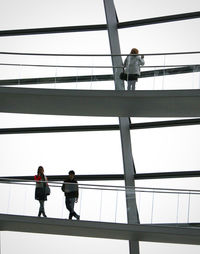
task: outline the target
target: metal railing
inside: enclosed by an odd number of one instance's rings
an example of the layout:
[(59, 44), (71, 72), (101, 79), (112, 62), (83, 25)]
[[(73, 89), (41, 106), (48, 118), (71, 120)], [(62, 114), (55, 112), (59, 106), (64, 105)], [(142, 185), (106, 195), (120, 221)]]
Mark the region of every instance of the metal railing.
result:
[[(42, 88), (61, 89), (86, 89), (109, 90), (114, 90), (114, 76), (118, 75), (124, 66), (112, 66), (111, 56), (119, 56), (108, 54), (58, 54), (42, 53), (20, 52), (0, 52), (1, 57), (0, 64), (0, 86), (9, 86)], [(145, 65), (141, 67), (141, 75), (136, 85), (136, 89), (142, 90), (185, 89), (200, 89), (200, 51), (191, 51), (193, 52), (153, 53), (141, 54), (145, 56)], [(130, 54), (121, 54), (123, 59)], [(125, 81), (125, 90), (127, 85)]]
[[(121, 223), (127, 223), (126, 206), (126, 192), (128, 192), (128, 198), (134, 198), (134, 192), (136, 197), (136, 202), (140, 223), (157, 223), (172, 223), (176, 224), (183, 223), (196, 223), (200, 221), (199, 207), (200, 203), (200, 190), (173, 189), (155, 188), (137, 187), (134, 189), (128, 187), (111, 185), (83, 184), (79, 184), (79, 200), (75, 207), (75, 211), (80, 214), (82, 220)], [(31, 216), (37, 216), (39, 204), (34, 198), (35, 188), (35, 181), (18, 179), (8, 179), (2, 178), (0, 182), (1, 201), (0, 204), (0, 213)], [(51, 189), (51, 194), (45, 204), (46, 213), (48, 217), (68, 219), (68, 212), (65, 206), (65, 196), (61, 189), (63, 182), (48, 182)]]

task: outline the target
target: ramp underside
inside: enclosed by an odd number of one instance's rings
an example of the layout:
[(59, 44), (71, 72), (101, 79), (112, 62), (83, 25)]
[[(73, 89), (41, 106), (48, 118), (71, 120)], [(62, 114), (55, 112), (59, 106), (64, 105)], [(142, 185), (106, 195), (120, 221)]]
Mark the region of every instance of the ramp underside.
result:
[(87, 237), (102, 238), (118, 239), (125, 240), (144, 241), (157, 242), (169, 243), (186, 244), (191, 244), (200, 245), (200, 229), (193, 227), (180, 226), (164, 225), (144, 225), (111, 223), (98, 222), (80, 221), (74, 221), (62, 219), (42, 218), (32, 217), (28, 216), (24, 216), (10, 215), (0, 214), (0, 231), (12, 231), (23, 232), (38, 233), (49, 234), (66, 235)]
[(200, 90), (186, 90), (140, 91), (126, 91), (96, 90), (74, 90), (52, 89), (17, 88), (7, 87), (0, 87), (0, 112), (37, 114), (58, 115), (95, 116), (112, 116), (125, 117), (129, 116), (142, 117), (200, 117)]

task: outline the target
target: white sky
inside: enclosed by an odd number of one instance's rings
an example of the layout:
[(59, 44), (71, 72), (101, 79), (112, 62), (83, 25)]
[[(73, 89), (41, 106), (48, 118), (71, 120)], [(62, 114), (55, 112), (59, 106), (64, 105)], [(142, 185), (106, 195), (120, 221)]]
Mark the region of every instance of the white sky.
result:
[[(118, 132), (90, 132), (86, 133), (32, 134), (24, 135), (0, 135), (0, 150), (1, 158), (0, 162), (1, 176), (12, 175), (34, 175), (39, 164), (44, 166), (46, 174), (66, 174), (69, 169), (73, 169), (79, 174), (123, 173), (123, 168), (120, 141), (120, 136)], [(199, 126), (179, 127), (131, 131), (132, 147), (136, 169), (138, 173), (149, 172), (200, 170), (200, 162), (198, 151), (200, 141)], [(0, 0), (0, 30), (42, 27), (85, 25), (90, 24), (102, 24), (106, 23), (102, 0), (46, 0), (24, 1)], [(119, 30), (121, 53), (129, 53), (132, 47), (138, 47), (141, 53), (153, 53), (187, 51), (199, 51), (200, 40), (199, 31), (200, 19), (155, 25)], [(28, 252), (30, 254), (46, 250), (50, 254), (69, 251), (77, 254), (81, 251), (89, 253), (128, 253), (128, 243), (124, 241), (45, 235), (26, 234), (10, 232), (3, 232), (1, 236), (1, 254), (10, 254), (16, 251), (23, 254)], [(43, 35), (12, 37), (0, 37), (0, 51), (26, 52), (98, 54), (110, 53), (107, 31), (99, 32), (73, 33), (50, 35)], [(116, 9), (120, 22), (188, 12), (199, 11), (200, 5), (199, 0), (167, 0), (115, 0)], [(0, 128), (11, 127), (104, 124), (118, 124), (118, 118), (51, 116), (39, 116), (33, 115), (0, 113)], [(179, 75), (170, 77), (139, 80), (137, 89), (157, 89), (200, 88), (200, 75), (195, 73), (186, 75)], [(0, 79), (45, 76), (74, 75), (81, 75), (99, 73), (110, 73), (111, 70), (84, 70), (80, 69), (66, 70), (61, 69), (45, 70), (23, 68), (0, 67)], [(100, 59), (92, 58), (82, 59), (54, 58), (50, 60), (1, 56), (0, 62), (19, 62), (61, 64), (90, 64), (109, 65), (111, 61), (107, 58)], [(149, 243), (141, 243), (141, 254), (162, 252), (164, 254), (181, 251), (182, 254), (190, 252), (197, 254), (200, 250), (199, 246), (189, 246)], [(156, 181), (138, 181), (136, 185), (143, 186), (199, 189), (199, 178), (193, 179), (180, 179)], [(146, 65), (183, 64), (200, 63), (200, 57), (188, 56), (190, 57), (145, 57)], [(85, 85), (77, 83), (67, 87), (72, 88), (99, 89), (103, 84), (90, 83)], [(153, 121), (161, 119), (141, 119), (131, 119), (136, 122)], [(51, 88), (64, 88), (63, 85), (51, 84)], [(53, 212), (53, 204), (57, 201), (53, 198), (49, 203)], [(105, 82), (104, 90), (109, 83), (113, 87), (113, 82)], [(88, 205), (92, 210), (92, 200)], [(31, 201), (37, 206), (36, 202), (31, 197)], [(195, 206), (198, 212), (199, 206)]]

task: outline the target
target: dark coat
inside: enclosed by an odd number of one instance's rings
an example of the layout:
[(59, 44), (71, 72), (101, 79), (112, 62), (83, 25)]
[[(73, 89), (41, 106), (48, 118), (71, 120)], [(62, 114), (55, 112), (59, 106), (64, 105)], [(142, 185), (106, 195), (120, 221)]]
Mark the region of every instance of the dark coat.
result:
[[(76, 179), (75, 178), (72, 180), (71, 181), (69, 177), (67, 177), (67, 178), (64, 182), (61, 188), (63, 192), (64, 192), (66, 197), (71, 198), (78, 198), (79, 194), (78, 187), (78, 183)], [(70, 184), (67, 184), (68, 183)]]
[(47, 183), (43, 183), (39, 181), (45, 181), (46, 179), (47, 178), (43, 175), (42, 177), (35, 176), (34, 178), (37, 182), (36, 181), (35, 195), (35, 199), (38, 200), (42, 200), (46, 201), (47, 200), (46, 187)]

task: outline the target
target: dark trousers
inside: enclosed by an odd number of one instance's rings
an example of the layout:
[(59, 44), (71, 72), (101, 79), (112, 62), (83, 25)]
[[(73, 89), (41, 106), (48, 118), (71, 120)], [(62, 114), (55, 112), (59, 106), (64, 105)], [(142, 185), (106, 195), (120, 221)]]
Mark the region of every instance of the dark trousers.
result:
[(43, 200), (39, 200), (40, 205), (39, 210), (38, 216), (39, 216), (40, 218), (41, 214), (45, 217), (47, 217), (45, 213), (44, 204), (45, 201)]
[(66, 202), (66, 207), (69, 211), (70, 212), (69, 215), (69, 219), (72, 219), (73, 215), (76, 219), (77, 218), (80, 216), (74, 211), (75, 198), (72, 198), (66, 197), (65, 204)]
[(40, 205), (39, 212), (44, 212), (44, 202), (46, 201), (42, 200), (39, 200)]
[(131, 80), (127, 81), (128, 83), (127, 91), (128, 90), (135, 90), (135, 86), (137, 81), (135, 80)]

